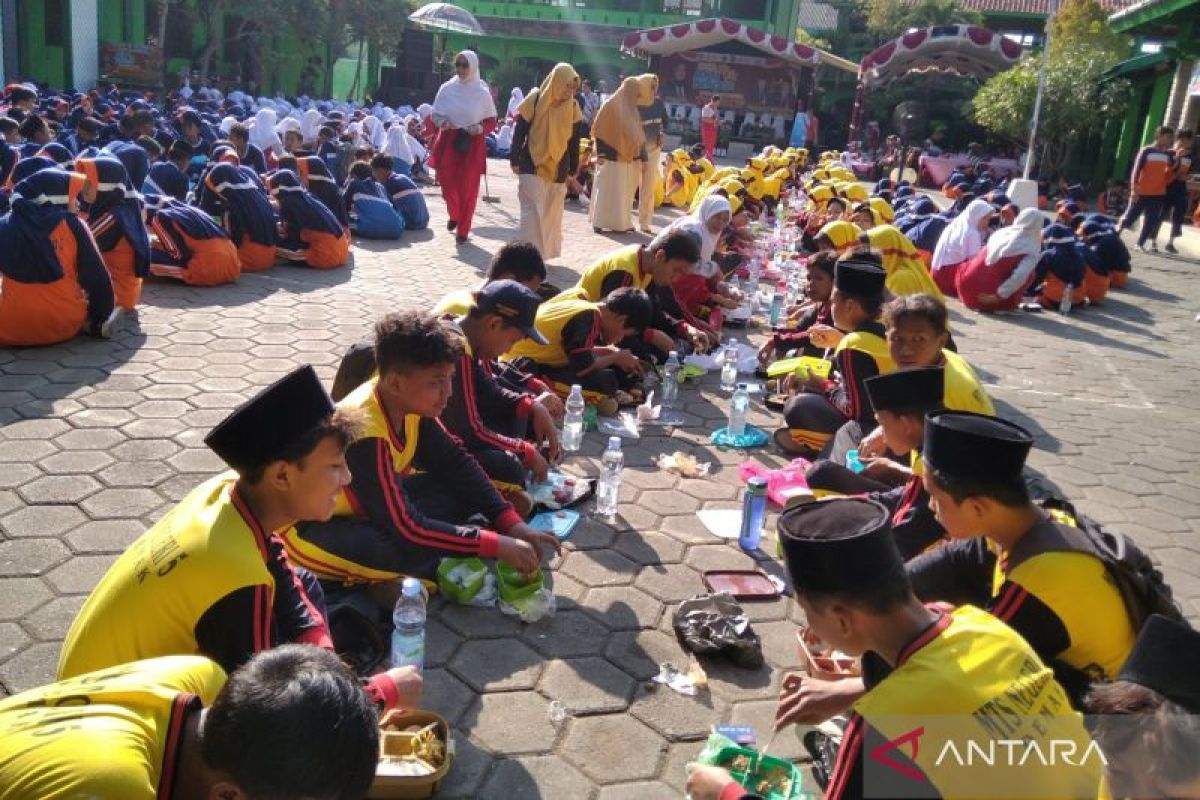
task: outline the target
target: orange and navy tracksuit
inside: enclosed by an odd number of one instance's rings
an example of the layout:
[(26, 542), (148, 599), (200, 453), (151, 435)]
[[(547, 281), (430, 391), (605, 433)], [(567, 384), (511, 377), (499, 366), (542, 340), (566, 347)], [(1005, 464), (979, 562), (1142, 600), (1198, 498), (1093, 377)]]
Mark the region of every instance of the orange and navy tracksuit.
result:
[(376, 379), (370, 379), (338, 403), (339, 407), (359, 410), (364, 418), (364, 431), (348, 449), (346, 458), (353, 478), (337, 499), (332, 521), (303, 523), (282, 534), (291, 560), (326, 580), (354, 583), (389, 581), (402, 575), (432, 577), (442, 557), (496, 557), (500, 536), (522, 521), (510, 504), (502, 498), (478, 463), (438, 419), (409, 414), (394, 422), (385, 410)]
[(271, 175), (268, 182), (271, 194), (278, 200), (281, 215), (282, 233), (279, 245), (280, 254), (290, 261), (302, 261), (313, 269), (330, 269), (344, 266), (349, 256), (350, 234), (330, 209), (306, 190), (295, 173), (288, 170), (278, 170)]
[(71, 202), (84, 185), (84, 176), (47, 167), (21, 180), (14, 189), (11, 212), (0, 220), (0, 346), (41, 346), (67, 341), (82, 332), (100, 335), (115, 306), (112, 281), (88, 226), (71, 211)]
[(1118, 224), (1119, 231), (1129, 227), (1140, 217), (1144, 216), (1137, 243), (1141, 247), (1147, 240), (1152, 241), (1156, 238), (1163, 214), (1168, 186), (1175, 176), (1176, 165), (1174, 151), (1159, 148), (1152, 144), (1142, 148), (1137, 155), (1133, 170), (1132, 189), (1137, 196), (1122, 216)]
[(297, 157), (298, 175), (302, 183), (314, 197), (324, 204), (334, 215), (345, 229), (350, 227), (350, 221), (346, 204), (342, 194), (339, 190), (335, 179), (324, 160), (318, 156)]
[(192, 286), (213, 286), (237, 281), (241, 271), (238, 252), (225, 230), (199, 209), (168, 197), (147, 195), (147, 206), (149, 213), (149, 225), (157, 240), (157, 245), (151, 251), (150, 271), (153, 275), (178, 279)]
[(277, 256), (277, 232), (274, 212), (267, 194), (238, 167), (229, 163), (217, 163), (208, 171), (203, 180), (205, 189), (220, 198), (224, 208), (224, 224), (237, 249), (242, 272), (262, 271), (274, 266)]
[(151, 256), (150, 242), (143, 216), (142, 202), (130, 183), (124, 165), (113, 157), (78, 159), (77, 166), (97, 188), (97, 198), (90, 204), (86, 218), (113, 282), (117, 307), (132, 311), (140, 298), (143, 279), (148, 275)]

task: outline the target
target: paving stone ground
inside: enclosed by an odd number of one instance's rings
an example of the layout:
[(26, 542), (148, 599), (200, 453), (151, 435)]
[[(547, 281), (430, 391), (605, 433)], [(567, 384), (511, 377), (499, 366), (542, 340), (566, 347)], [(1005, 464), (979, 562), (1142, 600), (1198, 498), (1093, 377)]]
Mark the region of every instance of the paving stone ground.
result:
[[(435, 192), (428, 192), (434, 227), (397, 245), (355, 242), (353, 268), (322, 273), (287, 267), (243, 277), (236, 286), (202, 290), (157, 281), (146, 288), (139, 326), (108, 341), (78, 340), (53, 348), (0, 351), (0, 690), (13, 693), (52, 680), (62, 636), (83, 599), (119, 551), (221, 464), (202, 445), (203, 434), (238, 402), (299, 364), (312, 363), (328, 382), (345, 347), (365, 334), (376, 315), (407, 304), (429, 305), (448, 290), (477, 283), (491, 253), (517, 229), (515, 180), (495, 168), (489, 187), (502, 203), (481, 203), (471, 245), (456, 249)], [(712, 668), (712, 693), (696, 699), (646, 688), (660, 661), (687, 662), (670, 631), (674, 604), (702, 590), (702, 569), (749, 564), (751, 559), (707, 534), (693, 516), (698, 509), (737, 507), (739, 454), (714, 450), (706, 439), (728, 404), (712, 377), (682, 393), (689, 425), (629, 445), (621, 517), (612, 526), (588, 519), (551, 567), (560, 610), (553, 618), (526, 627), (490, 611), (434, 605), (429, 630), (428, 703), (454, 725), (458, 758), (439, 796), (485, 798), (652, 798), (681, 796), (685, 765), (712, 724), (732, 721), (767, 730), (782, 670), (797, 665), (794, 602), (788, 599), (751, 607), (768, 665), (756, 672)], [(1051, 314), (986, 318), (954, 307), (952, 324), (961, 350), (976, 366), (1002, 413), (1038, 433), (1032, 464), (1094, 516), (1133, 535), (1156, 556), (1192, 618), (1200, 617), (1200, 402), (1193, 384), (1200, 365), (1193, 318), (1200, 306), (1193, 263), (1136, 255), (1132, 284), (1103, 306), (1064, 318)], [(645, 237), (595, 235), (580, 207), (566, 212), (566, 254), (551, 270), (554, 283), (569, 286), (580, 268), (611, 247)], [(714, 463), (711, 478), (690, 482), (657, 471), (652, 458), (678, 449)], [(595, 472), (603, 437), (591, 433), (571, 469)], [(561, 700), (571, 715), (558, 726), (547, 715), (551, 700)], [(798, 757), (796, 741), (780, 736), (778, 754)], [(783, 459), (765, 451), (757, 455), (772, 465)], [(752, 421), (770, 422), (757, 407)]]

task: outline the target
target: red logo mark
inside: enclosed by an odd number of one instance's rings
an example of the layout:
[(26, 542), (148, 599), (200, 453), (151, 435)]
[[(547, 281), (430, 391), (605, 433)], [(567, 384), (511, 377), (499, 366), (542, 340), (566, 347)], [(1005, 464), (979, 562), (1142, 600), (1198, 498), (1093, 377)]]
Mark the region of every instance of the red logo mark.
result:
[(909, 764), (899, 762), (890, 755), (891, 751), (902, 748), (907, 744), (911, 743), (911, 751), (907, 754), (910, 761), (915, 762), (919, 751), (919, 738), (926, 732), (923, 726), (912, 730), (881, 745), (869, 752), (869, 757), (889, 767), (903, 775), (915, 781), (924, 781), (924, 776), (919, 770)]

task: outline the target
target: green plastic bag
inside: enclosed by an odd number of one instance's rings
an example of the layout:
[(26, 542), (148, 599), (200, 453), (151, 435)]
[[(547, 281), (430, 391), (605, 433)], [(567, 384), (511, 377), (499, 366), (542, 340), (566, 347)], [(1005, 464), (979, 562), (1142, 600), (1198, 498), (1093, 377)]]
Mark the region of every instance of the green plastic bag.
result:
[[(758, 766), (759, 751), (742, 747), (721, 734), (712, 733), (706, 742), (704, 747), (695, 759), (697, 763), (725, 768), (739, 784), (749, 791), (758, 793), (768, 800), (813, 800), (813, 795), (804, 791), (801, 771), (791, 762), (767, 755)], [(744, 769), (738, 769), (741, 758), (747, 759), (746, 765), (754, 767), (753, 772), (757, 773), (764, 770), (773, 775), (786, 775), (790, 781), (786, 794), (773, 790), (765, 792), (758, 791), (758, 774), (749, 774)]]

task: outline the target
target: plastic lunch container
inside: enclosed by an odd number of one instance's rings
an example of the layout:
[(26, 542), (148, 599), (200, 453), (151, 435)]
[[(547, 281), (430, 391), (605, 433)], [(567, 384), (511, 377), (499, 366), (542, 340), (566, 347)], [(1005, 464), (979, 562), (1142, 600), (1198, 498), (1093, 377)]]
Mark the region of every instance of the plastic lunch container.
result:
[(735, 769), (731, 766), (732, 762), (742, 756), (749, 758), (749, 764), (754, 765), (756, 774), (760, 774), (764, 770), (777, 770), (787, 775), (791, 781), (790, 789), (786, 794), (776, 791), (761, 793), (767, 800), (795, 800), (804, 796), (802, 785), (802, 774), (796, 766), (788, 761), (768, 755), (762, 758), (757, 750), (734, 746), (727, 746), (720, 751), (716, 760), (717, 765), (729, 769), (734, 780), (749, 791), (758, 792), (754, 777), (746, 772)]
[[(460, 604), (469, 604), (484, 584), (488, 572), (486, 564), (478, 558), (459, 559), (455, 558), (446, 558), (441, 561), (437, 570), (438, 586), (448, 599)], [(466, 565), (478, 576), (465, 586), (460, 586), (449, 579), (449, 573), (460, 565)]]
[[(370, 800), (422, 800), (433, 796), (452, 765), (455, 755), (455, 748), (448, 724), (440, 715), (428, 711), (390, 711), (381, 721), (380, 759), (375, 778), (366, 796)], [(437, 770), (427, 775), (417, 776), (390, 774), (385, 757), (389, 755), (400, 756), (411, 753), (413, 735), (399, 730), (386, 730), (393, 726), (402, 729), (413, 725), (423, 727), (436, 722), (435, 734), (445, 746), (443, 762)]]
[(532, 579), (526, 582), (521, 574), (504, 562), (497, 562), (497, 585), (500, 598), (509, 603), (526, 599), (544, 587), (544, 576), (540, 568), (534, 575)]

